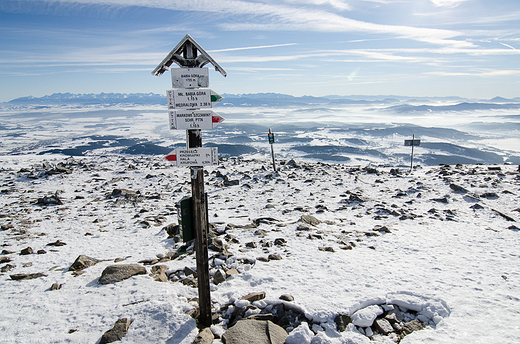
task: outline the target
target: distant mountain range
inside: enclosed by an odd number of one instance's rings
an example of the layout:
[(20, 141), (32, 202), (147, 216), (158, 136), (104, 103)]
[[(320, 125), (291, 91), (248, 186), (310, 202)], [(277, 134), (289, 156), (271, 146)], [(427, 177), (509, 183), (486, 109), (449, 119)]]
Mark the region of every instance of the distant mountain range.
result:
[[(360, 95), (340, 96), (335, 95), (318, 97), (312, 96), (302, 96), (298, 97), (290, 95), (277, 93), (259, 93), (255, 94), (223, 94), (224, 99), (219, 106), (285, 106), (362, 105), (386, 105), (388, 110), (399, 112), (430, 111), (453, 111), (499, 109), (515, 109), (520, 108), (520, 97), (509, 99), (498, 97), (488, 100), (470, 100), (458, 97), (428, 97), (380, 96), (364, 96)], [(148, 93), (133, 93), (127, 94), (117, 93), (84, 94), (62, 93), (54, 93), (54, 94), (41, 97), (34, 97), (30, 96), (18, 98), (4, 103), (0, 103), (1, 107), (32, 106), (85, 105), (103, 105), (107, 106), (120, 104), (151, 105), (166, 105), (166, 96), (162, 94)], [(453, 105), (421, 105), (425, 103), (436, 103), (440, 101), (457, 103)]]

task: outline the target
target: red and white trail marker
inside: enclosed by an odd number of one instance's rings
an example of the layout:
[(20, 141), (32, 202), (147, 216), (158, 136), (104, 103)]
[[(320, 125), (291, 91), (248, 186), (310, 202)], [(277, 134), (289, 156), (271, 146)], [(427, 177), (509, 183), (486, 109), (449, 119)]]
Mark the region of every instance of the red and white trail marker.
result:
[(166, 160), (173, 162), (180, 167), (205, 166), (214, 165), (218, 165), (218, 147), (207, 147), (205, 148), (188, 148), (184, 149), (178, 148), (173, 151), (166, 156)]
[(223, 122), (225, 119), (213, 111), (211, 110), (185, 110), (177, 111), (169, 110), (169, 117), (170, 129), (184, 130), (195, 129), (211, 129), (215, 128), (218, 124)]

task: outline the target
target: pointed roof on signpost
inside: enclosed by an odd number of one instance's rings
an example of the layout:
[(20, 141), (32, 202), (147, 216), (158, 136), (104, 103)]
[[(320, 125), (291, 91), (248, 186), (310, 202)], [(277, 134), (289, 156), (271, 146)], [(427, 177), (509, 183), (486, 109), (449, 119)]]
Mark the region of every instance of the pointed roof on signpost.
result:
[(152, 72), (153, 75), (158, 76), (162, 75), (170, 66), (174, 62), (182, 67), (195, 68), (200, 68), (209, 63), (210, 63), (214, 66), (216, 71), (220, 72), (224, 77), (227, 75), (226, 71), (188, 34), (187, 34), (168, 55), (163, 60)]

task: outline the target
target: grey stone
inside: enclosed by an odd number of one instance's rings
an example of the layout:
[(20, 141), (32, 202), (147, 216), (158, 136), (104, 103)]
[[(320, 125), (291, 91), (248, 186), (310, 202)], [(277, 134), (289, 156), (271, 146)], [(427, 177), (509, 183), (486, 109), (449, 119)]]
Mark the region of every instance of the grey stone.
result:
[(209, 344), (213, 343), (214, 337), (214, 336), (209, 327), (205, 328), (201, 331), (199, 333), (195, 339), (193, 343), (194, 344)]
[(256, 293), (251, 293), (246, 295), (241, 298), (242, 300), (246, 300), (250, 302), (258, 301), (266, 298), (266, 293), (264, 292), (254, 292)]
[(37, 203), (39, 205), (63, 205), (63, 203), (59, 198), (57, 195), (53, 195), (49, 196), (46, 196), (42, 198), (38, 198)]
[(381, 318), (383, 319), (377, 319), (374, 321), (374, 325), (377, 330), (381, 333), (385, 335), (387, 335), (392, 332), (394, 332), (394, 329), (391, 324), (387, 319)]
[(99, 284), (109, 284), (118, 282), (136, 275), (142, 274), (146, 274), (146, 268), (140, 265), (136, 264), (123, 264), (119, 265), (112, 265), (105, 268), (101, 276), (98, 281)]
[(20, 254), (21, 255), (29, 255), (34, 253), (32, 248), (30, 247), (26, 247), (28, 248), (23, 249)]
[(291, 302), (294, 301), (294, 297), (292, 295), (286, 294), (284, 294), (279, 297), (280, 300)]
[(286, 330), (270, 321), (263, 321), (248, 319), (239, 321), (232, 327), (225, 332), (222, 339), (225, 344), (283, 344), (288, 336)]
[(425, 328), (427, 326), (417, 320), (412, 320), (412, 321), (405, 323), (400, 333), (400, 336), (403, 337), (415, 331), (421, 330)]
[(113, 327), (113, 328), (105, 332), (101, 338), (98, 344), (103, 344), (110, 343), (121, 340), (127, 333), (128, 329), (132, 322), (126, 318), (122, 318), (117, 321)]
[(46, 277), (47, 275), (40, 273), (25, 274), (21, 273), (23, 274), (16, 274), (10, 275), (10, 278), (13, 280), (24, 280), (33, 279), (41, 277)]
[(226, 275), (219, 270), (217, 270), (214, 275), (213, 277), (213, 281), (215, 285), (217, 285), (225, 281), (226, 279)]
[(314, 226), (316, 226), (320, 224), (322, 222), (313, 216), (311, 215), (302, 215), (300, 219), (302, 223), (308, 224)]
[(268, 257), (268, 259), (269, 261), (274, 260), (282, 260), (282, 257), (278, 254), (270, 254)]
[(69, 271), (79, 271), (94, 265), (100, 262), (100, 260), (86, 256), (87, 255), (79, 255), (69, 269)]
[(345, 330), (348, 324), (350, 324), (352, 321), (351, 317), (347, 314), (343, 313), (339, 313), (335, 318), (334, 320), (337, 326), (337, 330), (340, 332), (346, 331)]

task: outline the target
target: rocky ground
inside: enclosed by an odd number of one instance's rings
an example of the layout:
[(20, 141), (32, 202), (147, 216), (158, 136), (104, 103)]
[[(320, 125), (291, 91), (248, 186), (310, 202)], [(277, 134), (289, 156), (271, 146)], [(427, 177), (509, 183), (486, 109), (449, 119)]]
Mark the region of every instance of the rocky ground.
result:
[[(519, 317), (510, 308), (517, 304), (519, 269), (517, 255), (520, 179), (517, 165), (446, 165), (415, 169), (412, 173), (387, 166), (357, 167), (300, 161), (279, 161), (277, 173), (264, 161), (235, 158), (222, 161), (218, 167), (206, 168), (205, 178), (209, 207), (210, 236), (209, 248), (214, 324), (205, 342), (240, 343), (225, 332), (242, 319), (269, 322), (283, 329), (282, 336), (265, 340), (293, 343), (396, 342), (455, 342), (473, 337), (456, 331), (477, 318), (485, 322), (499, 314), (510, 323)], [(9, 310), (0, 323), (6, 342), (39, 342), (43, 334), (51, 342), (109, 342), (103, 335), (129, 342), (191, 343), (197, 335), (197, 287), (193, 242), (184, 242), (178, 223), (177, 203), (191, 192), (188, 169), (175, 168), (161, 158), (109, 155), (81, 158), (3, 157), (0, 173), (1, 274), (2, 302)], [(520, 335), (518, 330), (490, 332), (491, 324), (468, 327), (480, 339), (492, 336), (505, 342)]]

